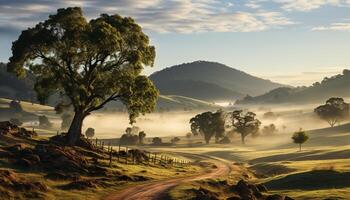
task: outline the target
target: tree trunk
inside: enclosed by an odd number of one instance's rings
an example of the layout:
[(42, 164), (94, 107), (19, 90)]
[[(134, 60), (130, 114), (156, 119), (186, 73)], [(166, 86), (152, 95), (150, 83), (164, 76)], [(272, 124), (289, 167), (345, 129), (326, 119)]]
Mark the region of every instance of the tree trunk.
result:
[(241, 138), (242, 144), (245, 144), (245, 137), (242, 133), (241, 135)]
[(85, 118), (83, 114), (81, 113), (76, 112), (73, 119), (67, 134), (68, 138), (68, 144), (71, 145), (75, 145), (79, 139), (81, 135), (82, 130), (82, 126), (84, 118)]

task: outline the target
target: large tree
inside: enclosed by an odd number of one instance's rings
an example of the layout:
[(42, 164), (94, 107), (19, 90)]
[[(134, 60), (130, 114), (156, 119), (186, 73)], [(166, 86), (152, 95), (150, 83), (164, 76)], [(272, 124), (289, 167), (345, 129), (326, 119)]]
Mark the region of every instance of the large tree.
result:
[(345, 102), (343, 98), (333, 97), (326, 101), (326, 104), (320, 106), (314, 109), (314, 112), (322, 119), (328, 122), (331, 127), (332, 127), (337, 123), (346, 118), (349, 117), (349, 104)]
[(224, 136), (225, 128), (225, 117), (223, 111), (220, 110), (214, 113), (212, 112), (206, 112), (199, 114), (194, 117), (190, 119), (191, 129), (192, 133), (195, 135), (199, 135), (199, 134), (203, 136), (206, 143), (208, 145), (210, 140), (214, 135), (216, 140), (217, 141)]
[(245, 112), (241, 110), (236, 110), (228, 114), (230, 118), (233, 131), (234, 131), (241, 135), (241, 138), (242, 144), (245, 144), (245, 138), (250, 134), (254, 134), (258, 132), (260, 127), (261, 123), (256, 117), (256, 114), (252, 112)]
[(27, 69), (36, 76), (35, 90), (41, 103), (46, 103), (49, 96), (53, 94), (60, 94), (62, 100), (57, 106), (58, 110), (63, 107), (73, 106), (75, 113), (67, 135), (69, 144), (74, 145), (80, 138), (83, 121), (91, 112), (101, 109), (110, 101), (121, 101), (128, 110), (131, 124), (140, 113), (144, 114), (153, 110), (158, 96), (158, 91), (147, 77), (140, 75), (144, 66), (152, 66), (155, 58), (155, 48), (149, 45), (149, 37), (143, 33), (141, 28), (132, 18), (103, 14), (98, 18), (87, 21), (80, 8), (75, 8), (58, 9), (57, 14), (51, 15), (46, 21), (38, 23), (35, 27), (23, 31), (12, 47), (12, 56), (8, 65), (8, 71), (15, 73), (18, 77), (23, 77)]

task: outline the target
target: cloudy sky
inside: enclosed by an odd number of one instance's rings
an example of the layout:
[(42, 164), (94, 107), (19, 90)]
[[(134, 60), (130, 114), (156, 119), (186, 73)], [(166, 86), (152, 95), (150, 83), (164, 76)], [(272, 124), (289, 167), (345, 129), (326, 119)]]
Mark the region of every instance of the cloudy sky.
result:
[(326, 76), (330, 76), (340, 72), (345, 68), (350, 68), (350, 0), (188, 0), (0, 0), (0, 61), (6, 62), (11, 54), (11, 42), (17, 38), (21, 30), (28, 28), (47, 18), (50, 13), (55, 13), (58, 8), (73, 6), (78, 6), (82, 7), (87, 18), (95, 18), (101, 13), (115, 13), (135, 18), (149, 36), (156, 47), (157, 53), (156, 64), (154, 68), (146, 70), (147, 74), (172, 65), (199, 60), (217, 61), (257, 76), (292, 85), (307, 85)]

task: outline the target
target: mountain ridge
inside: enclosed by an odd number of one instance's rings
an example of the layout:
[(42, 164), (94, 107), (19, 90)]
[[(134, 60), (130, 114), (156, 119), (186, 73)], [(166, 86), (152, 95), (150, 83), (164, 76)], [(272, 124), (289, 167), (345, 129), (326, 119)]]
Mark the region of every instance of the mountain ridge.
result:
[[(284, 85), (254, 76), (247, 73), (217, 62), (205, 61), (195, 61), (193, 62), (185, 63), (165, 68), (150, 75), (150, 78), (160, 90), (161, 94), (172, 95), (182, 95), (191, 92), (190, 98), (199, 98), (205, 100), (230, 100), (240, 98), (247, 94), (253, 95), (262, 94), (272, 89), (280, 87)], [(200, 82), (206, 84), (199, 85), (191, 90), (181, 87), (176, 90), (176, 87), (180, 82), (183, 87), (187, 81), (199, 83)], [(220, 95), (215, 97), (215, 93), (223, 93)], [(215, 89), (208, 90), (209, 85)], [(208, 89), (203, 93), (203, 88)]]

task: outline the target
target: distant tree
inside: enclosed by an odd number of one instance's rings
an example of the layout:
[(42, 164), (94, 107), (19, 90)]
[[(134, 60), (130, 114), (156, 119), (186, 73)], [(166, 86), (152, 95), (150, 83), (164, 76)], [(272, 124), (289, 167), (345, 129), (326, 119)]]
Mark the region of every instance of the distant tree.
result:
[(349, 104), (344, 102), (345, 101), (341, 98), (333, 97), (326, 101), (326, 104), (320, 106), (314, 109), (314, 112), (322, 119), (328, 122), (331, 127), (332, 127), (337, 123), (338, 123), (342, 120), (349, 117)]
[(22, 32), (17, 41), (13, 42), (12, 49), (12, 56), (7, 67), (8, 71), (13, 73), (22, 78), (27, 70), (36, 77), (35, 89), (40, 103), (46, 103), (50, 95), (56, 93), (69, 98), (69, 102), (60, 102), (59, 105), (69, 103), (74, 109), (74, 116), (67, 135), (67, 143), (74, 146), (82, 135), (82, 127), (84, 119), (93, 112), (103, 108), (110, 101), (120, 101), (128, 109), (130, 123), (134, 123), (139, 114), (144, 114), (153, 111), (157, 100), (158, 92), (150, 79), (141, 74), (144, 67), (153, 66), (155, 57), (155, 48), (149, 44), (149, 39), (138, 24), (130, 17), (122, 17), (118, 14), (113, 15), (103, 14), (95, 19), (87, 20), (83, 14), (81, 8), (76, 7), (57, 9), (57, 14), (50, 15), (48, 19)]
[(299, 151), (301, 151), (302, 144), (306, 142), (309, 138), (309, 137), (304, 131), (300, 130), (300, 131), (294, 133), (294, 136), (293, 134), (292, 139), (295, 144), (299, 144)]
[(261, 123), (257, 118), (256, 120), (256, 114), (252, 112), (244, 112), (241, 110), (235, 110), (229, 114), (233, 131), (234, 131), (241, 135), (241, 138), (242, 144), (245, 144), (245, 138), (250, 134), (256, 134), (259, 130)]
[(162, 143), (162, 139), (158, 137), (154, 137), (152, 140), (152, 143), (155, 145), (161, 145)]
[(49, 128), (53, 125), (52, 124), (49, 120), (48, 117), (47, 117), (44, 115), (38, 117), (39, 122), (39, 126), (43, 128)]
[(10, 109), (14, 111), (15, 112), (22, 112), (23, 110), (23, 109), (19, 101), (12, 100), (9, 105)]
[(61, 115), (62, 122), (61, 123), (61, 130), (65, 130), (64, 131), (68, 129), (73, 119), (73, 115), (69, 113), (65, 113)]
[(273, 124), (269, 124), (271, 125), (265, 126), (263, 127), (261, 131), (263, 134), (268, 135), (272, 135), (276, 133), (278, 131), (275, 125)]
[(17, 126), (20, 126), (24, 123), (17, 118), (12, 118), (8, 121), (11, 121), (9, 122)]
[(224, 136), (225, 128), (225, 119), (224, 112), (220, 110), (218, 110), (218, 111), (214, 113), (210, 112), (205, 112), (197, 115), (191, 119), (190, 118), (191, 130), (194, 135), (201, 135), (203, 136), (206, 143), (208, 145), (210, 140), (214, 135), (216, 140), (217, 141)]
[(186, 134), (186, 137), (188, 140), (191, 139), (192, 135), (193, 134), (189, 132), (189, 133)]
[(138, 135), (139, 139), (139, 143), (142, 144), (144, 144), (144, 141), (146, 137), (146, 133), (144, 131), (140, 131)]
[(90, 137), (90, 139), (94, 137), (95, 133), (95, 129), (93, 128), (88, 128), (85, 132), (85, 136), (89, 139)]
[(171, 139), (171, 143), (174, 144), (178, 143), (180, 140), (180, 138), (179, 137), (175, 137)]
[(120, 139), (120, 144), (123, 145), (137, 145), (139, 143), (139, 139), (138, 135), (130, 134), (126, 133), (122, 135)]

